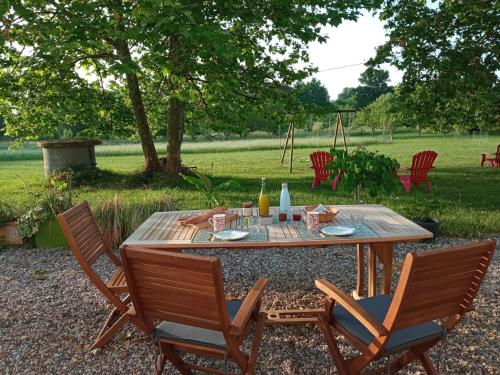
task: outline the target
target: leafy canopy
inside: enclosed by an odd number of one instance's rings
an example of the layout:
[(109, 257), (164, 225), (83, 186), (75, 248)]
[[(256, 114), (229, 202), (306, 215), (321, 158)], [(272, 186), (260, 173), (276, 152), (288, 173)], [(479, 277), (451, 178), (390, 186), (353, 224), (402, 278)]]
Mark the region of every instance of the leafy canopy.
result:
[[(92, 107), (72, 91), (90, 76), (102, 77), (101, 89), (108, 89), (110, 82), (122, 88), (126, 84), (124, 73), (133, 72), (141, 79), (141, 89), (145, 91), (146, 111), (155, 115), (154, 127), (165, 119), (165, 104), (172, 95), (188, 104), (186, 118), (188, 125), (202, 109), (215, 123), (221, 118), (232, 118), (245, 103), (281, 97), (295, 82), (305, 79), (314, 69), (309, 63), (307, 44), (314, 41), (324, 42), (326, 38), (321, 26), (330, 25), (338, 26), (343, 20), (355, 20), (363, 8), (376, 8), (380, 1), (366, 0), (314, 0), (306, 2), (295, 0), (272, 0), (263, 2), (211, 1), (104, 0), (75, 1), (27, 0), (22, 2), (11, 0), (0, 5), (3, 41), (0, 51), (0, 70), (3, 75), (2, 89), (5, 93), (10, 86), (20, 93), (26, 90), (22, 83), (17, 86), (12, 84), (39, 71), (41, 76), (54, 78), (46, 81), (47, 90), (59, 91), (61, 96), (72, 98), (74, 104), (62, 106), (69, 117), (100, 113), (105, 106), (103, 102), (95, 102)], [(59, 101), (37, 92), (37, 106), (47, 108), (43, 124), (32, 123), (30, 118), (16, 122), (13, 115), (6, 116), (9, 132), (18, 137), (50, 134), (51, 113), (58, 114), (54, 109)], [(9, 96), (2, 110), (11, 112), (28, 111), (29, 105), (23, 106)], [(103, 119), (95, 118), (84, 121), (98, 125)], [(123, 53), (123, 46), (129, 46), (130, 54)], [(27, 133), (28, 126), (34, 126), (32, 134)], [(88, 114), (82, 113), (81, 108), (88, 108)], [(119, 114), (113, 109), (111, 117)]]
[(404, 103), (404, 108), (414, 119), (416, 123), (424, 124), (436, 130), (444, 132), (456, 129), (466, 129), (477, 125), (486, 130), (499, 126), (500, 91), (498, 85), (499, 57), (498, 41), (500, 37), (498, 10), (498, 2), (494, 0), (468, 1), (450, 0), (443, 1), (385, 0), (380, 17), (384, 22), (389, 36), (388, 42), (378, 48), (376, 57), (369, 64), (374, 65), (389, 62), (404, 72), (400, 94)]

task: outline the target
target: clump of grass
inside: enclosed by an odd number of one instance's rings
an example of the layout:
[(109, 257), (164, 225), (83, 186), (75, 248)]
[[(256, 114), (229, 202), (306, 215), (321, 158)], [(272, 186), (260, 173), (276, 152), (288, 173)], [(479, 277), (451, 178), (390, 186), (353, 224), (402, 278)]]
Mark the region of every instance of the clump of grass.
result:
[(99, 227), (101, 231), (112, 247), (116, 248), (129, 236), (150, 216), (155, 212), (171, 211), (175, 210), (179, 207), (174, 200), (166, 194), (159, 197), (145, 196), (142, 200), (131, 202), (121, 201), (117, 193), (114, 198), (106, 200), (96, 206), (93, 210)]

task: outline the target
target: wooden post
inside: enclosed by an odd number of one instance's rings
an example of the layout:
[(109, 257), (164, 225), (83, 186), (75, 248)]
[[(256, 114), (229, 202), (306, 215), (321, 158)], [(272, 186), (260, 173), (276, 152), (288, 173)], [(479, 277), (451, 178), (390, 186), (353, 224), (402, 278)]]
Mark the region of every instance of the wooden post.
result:
[(364, 258), (364, 248), (365, 248), (364, 244), (357, 244), (357, 286), (354, 294), (353, 295), (356, 299), (361, 298), (365, 296), (365, 281)]
[(337, 113), (336, 122), (335, 133), (333, 142), (333, 146), (334, 150), (336, 147), (336, 143), (339, 130), (339, 127), (342, 133), (343, 140), (344, 146), (344, 148), (347, 152), (347, 144), (345, 134), (344, 126), (342, 122), (342, 112), (339, 110)]
[(294, 144), (294, 125), (295, 124), (291, 123), (291, 145), (290, 160), (289, 169), (289, 173), (292, 173), (293, 158)]
[(345, 134), (344, 126), (342, 122), (342, 119), (340, 122), (340, 126), (342, 133), (343, 138), (344, 146), (345, 151), (347, 151), (347, 144)]
[(377, 259), (375, 246), (373, 244), (369, 244), (368, 251), (368, 297), (372, 297), (376, 295), (376, 274), (377, 276), (376, 261)]
[(280, 163), (280, 167), (282, 167), (284, 159), (290, 136), (292, 127), (292, 123), (290, 123), (288, 127), (288, 129), (286, 138), (285, 143), (282, 154)]
[(337, 112), (336, 119), (336, 124), (334, 136), (333, 145), (334, 150), (336, 147), (336, 143), (338, 132), (339, 124), (341, 120), (340, 119), (340, 112)]

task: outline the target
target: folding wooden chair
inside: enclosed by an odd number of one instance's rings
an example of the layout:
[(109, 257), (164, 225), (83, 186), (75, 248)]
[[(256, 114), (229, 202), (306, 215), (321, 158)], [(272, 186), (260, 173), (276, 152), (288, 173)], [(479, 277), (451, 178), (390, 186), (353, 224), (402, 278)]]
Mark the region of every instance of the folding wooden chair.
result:
[[(202, 371), (219, 374), (227, 374), (227, 360), (234, 361), (243, 374), (253, 374), (257, 358), (264, 325), (264, 314), (260, 312), (261, 297), (268, 281), (264, 277), (258, 280), (243, 301), (230, 300), (226, 302), (220, 260), (215, 257), (197, 256), (131, 246), (121, 247), (122, 260), (132, 299), (138, 318), (142, 320), (148, 328), (153, 329), (154, 320), (158, 319), (164, 321), (154, 328), (155, 337), (159, 343), (160, 351), (155, 370), (155, 374), (161, 374), (168, 359), (181, 374), (191, 374), (191, 370)], [(224, 360), (224, 370), (197, 365), (184, 362), (179, 355), (182, 351)], [(254, 324), (256, 323), (252, 347), (249, 357), (240, 350), (241, 344)]]
[[(403, 267), (398, 286), (393, 297), (383, 295), (363, 299), (356, 301), (326, 280), (316, 280), (316, 286), (327, 294), (325, 315), (321, 315), (319, 320), (321, 328), (340, 374), (358, 374), (373, 361), (382, 358), (387, 358), (387, 374), (393, 374), (414, 360), (419, 359), (428, 375), (438, 373), (427, 353), (429, 349), (444, 339), (447, 333), (452, 330), (465, 313), (472, 307), (472, 302), (478, 291), (495, 250), (496, 242), (490, 240), (462, 246), (407, 255)], [(362, 353), (358, 356), (347, 360), (342, 357), (332, 332), (332, 328), (345, 337)], [(383, 373), (384, 369), (379, 368), (369, 373)], [(390, 362), (393, 355), (401, 355), (394, 362)], [(441, 320), (443, 324), (437, 324), (435, 320)]]
[[(141, 330), (145, 330), (144, 325), (130, 314), (133, 310), (129, 307), (130, 297), (120, 298), (120, 294), (129, 292), (120, 259), (116, 256), (102, 235), (92, 214), (88, 203), (85, 201), (56, 216), (71, 250), (85, 274), (115, 308), (110, 313), (91, 348), (91, 349), (103, 347), (121, 327), (131, 319)], [(105, 256), (117, 267), (109, 281), (105, 282), (93, 271), (92, 266), (101, 256)]]

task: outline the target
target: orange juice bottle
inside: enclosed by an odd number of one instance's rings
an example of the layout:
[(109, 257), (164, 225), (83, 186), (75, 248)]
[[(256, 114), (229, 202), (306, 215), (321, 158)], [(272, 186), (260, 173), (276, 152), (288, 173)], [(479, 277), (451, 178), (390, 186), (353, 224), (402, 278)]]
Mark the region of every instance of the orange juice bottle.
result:
[(261, 192), (259, 198), (259, 208), (260, 216), (269, 216), (269, 198), (267, 194), (266, 193), (265, 188), (266, 180), (264, 176), (262, 179), (262, 185)]

